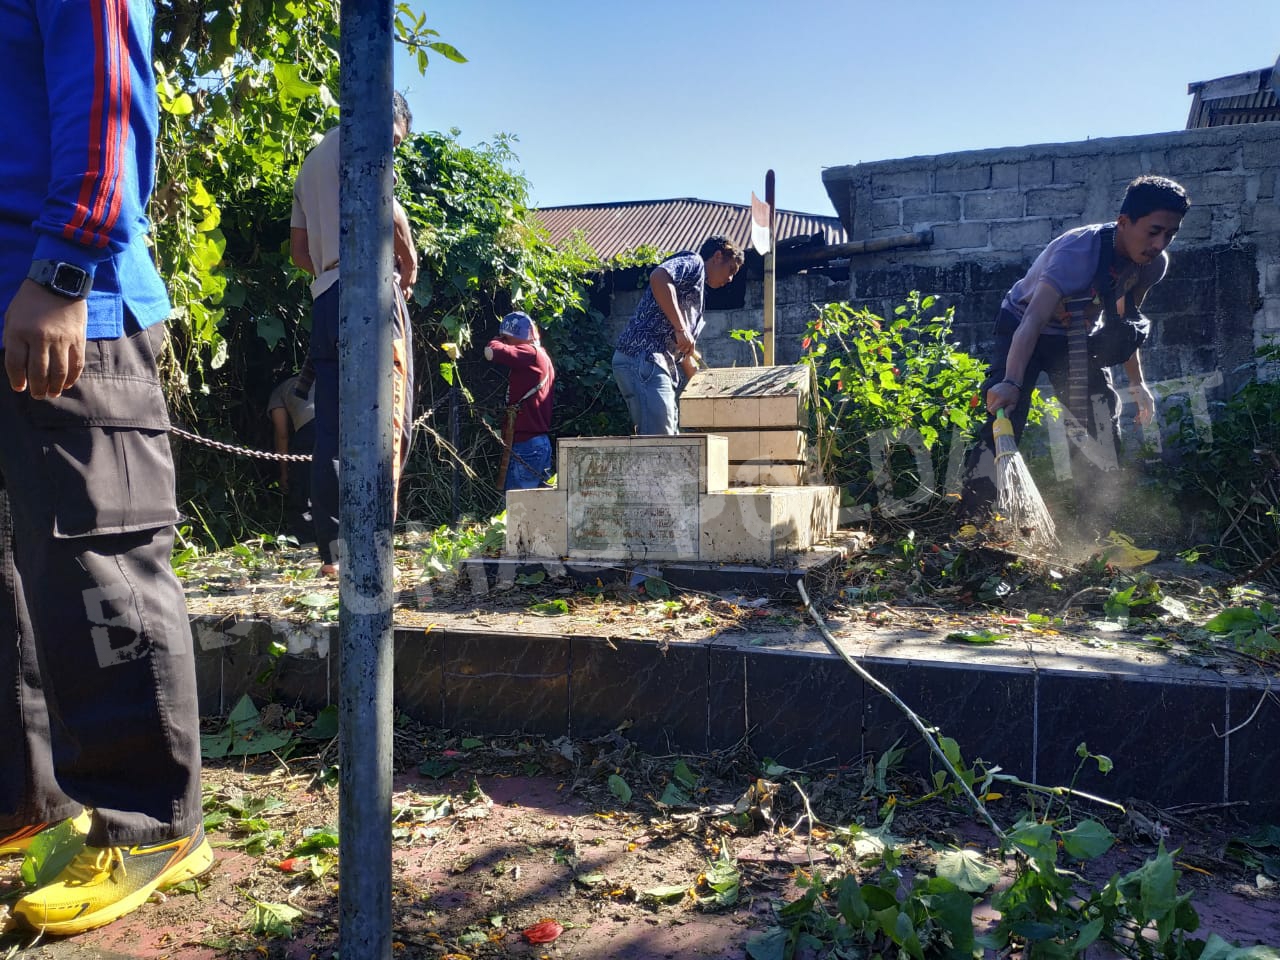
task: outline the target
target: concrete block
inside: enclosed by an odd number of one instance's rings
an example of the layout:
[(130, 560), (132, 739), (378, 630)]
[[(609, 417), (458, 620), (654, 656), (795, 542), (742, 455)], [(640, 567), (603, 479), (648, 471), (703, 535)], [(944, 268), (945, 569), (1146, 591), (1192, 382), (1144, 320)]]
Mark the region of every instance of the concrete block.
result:
[(567, 553), (567, 498), (565, 490), (555, 489), (507, 491), (507, 524), (503, 556), (514, 557), (560, 558)]
[(1187, 178), (1183, 184), (1191, 198), (1192, 204), (1205, 206), (1224, 203), (1243, 203), (1246, 196), (1246, 177), (1241, 174), (1207, 174), (1202, 177)]
[(712, 422), (706, 426), (712, 429), (724, 429), (797, 428), (803, 425), (804, 410), (799, 395), (772, 397), (734, 397), (716, 398), (713, 405)]
[(1111, 175), (1116, 178), (1122, 178), (1127, 182), (1143, 174), (1146, 170), (1138, 154), (1127, 153), (1112, 156), (1110, 160), (1111, 170)]
[(1087, 199), (1087, 190), (1081, 186), (1068, 186), (1066, 187), (1050, 187), (1028, 190), (1026, 196), (1026, 213), (1027, 217), (1044, 216), (1065, 216), (1070, 217), (1082, 215)]
[(995, 251), (1023, 252), (1030, 247), (1044, 247), (1054, 236), (1049, 218), (1041, 218), (1004, 223), (994, 223), (990, 225), (990, 244)]
[(871, 199), (883, 199), (928, 194), (932, 192), (932, 171), (928, 169), (919, 170), (873, 173), (870, 182)]
[(1076, 184), (1086, 182), (1097, 169), (1099, 163), (1096, 159), (1089, 157), (1072, 156), (1055, 158), (1052, 162), (1053, 166), (1052, 181), (1056, 184)]
[[(1241, 146), (1241, 163), (1244, 169), (1252, 170), (1263, 169), (1275, 166), (1280, 152), (1280, 136), (1271, 135), (1271, 137), (1246, 140)], [(1249, 127), (1241, 127), (1253, 133), (1255, 128)]]
[(1193, 197), (1193, 204), (1184, 217), (1177, 237), (1178, 241), (1196, 240), (1207, 239), (1211, 234), (1212, 212), (1209, 207), (1197, 205)]
[(1280, 263), (1270, 263), (1265, 268), (1264, 293), (1270, 295), (1280, 295)]
[(700, 559), (713, 562), (773, 562), (793, 553), (807, 549), (835, 531), (839, 488), (822, 486), (747, 488), (702, 496), (699, 506), (701, 521)]
[(959, 192), (988, 189), (991, 184), (991, 166), (984, 163), (975, 165), (961, 164), (939, 167), (934, 174), (934, 190), (940, 193), (947, 192)]
[(963, 195), (962, 217), (965, 221), (976, 220), (1003, 220), (1021, 218), (1025, 209), (1025, 197), (1018, 189), (967, 193)]
[(749, 461), (792, 463), (805, 461), (807, 452), (807, 433), (802, 430), (746, 430), (725, 433), (728, 443), (728, 459), (730, 463)]
[[(711, 397), (682, 397), (679, 402), (679, 424), (681, 428), (690, 430), (707, 429), (718, 426), (715, 422), (714, 405), (715, 400)], [(731, 424), (719, 425), (730, 429)]]
[(930, 196), (909, 198), (902, 201), (902, 223), (910, 225), (915, 229), (935, 223), (956, 221), (960, 219), (960, 196), (951, 194), (935, 194)]
[(1019, 187), (1025, 190), (1031, 188), (1043, 186), (1052, 183), (1053, 171), (1052, 159), (1022, 160), (1018, 165), (1019, 169)]
[(1235, 144), (1208, 145), (1171, 147), (1166, 154), (1166, 170), (1168, 175), (1175, 178), (1184, 174), (1203, 174), (1215, 171), (1234, 171), (1240, 169), (1241, 159), (1241, 147)]
[(990, 228), (986, 222), (965, 222), (959, 223), (936, 224), (933, 228), (935, 249), (986, 249), (990, 243)]
[(729, 467), (730, 486), (801, 486), (806, 483), (808, 472), (805, 463), (779, 463), (766, 460), (750, 462), (730, 462)]
[(993, 164), (991, 168), (990, 189), (996, 189), (1015, 188), (1019, 186), (1019, 167), (1017, 163), (1009, 162)]
[(880, 201), (874, 201), (871, 206), (871, 224), (873, 228), (900, 227), (902, 223), (902, 202), (898, 199)]

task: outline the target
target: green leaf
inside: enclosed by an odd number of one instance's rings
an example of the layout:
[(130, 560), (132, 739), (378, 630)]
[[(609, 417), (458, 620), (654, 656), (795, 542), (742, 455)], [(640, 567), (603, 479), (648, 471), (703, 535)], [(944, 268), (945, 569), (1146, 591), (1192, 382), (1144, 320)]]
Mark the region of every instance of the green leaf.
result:
[(1000, 870), (985, 863), (977, 853), (971, 850), (960, 850), (946, 852), (939, 857), (936, 870), (937, 876), (949, 881), (961, 890), (971, 893), (983, 893), (1000, 879)]
[(439, 53), (447, 59), (456, 63), (464, 63), (468, 62), (466, 57), (461, 54), (456, 48), (447, 43), (436, 41), (425, 44), (425, 46), (434, 52)]
[(751, 936), (746, 942), (746, 952), (749, 960), (785, 960), (789, 933), (783, 927), (772, 927), (764, 932)]
[(460, 764), (439, 758), (432, 758), (422, 762), (419, 766), (417, 771), (422, 775), (434, 779), (440, 779), (449, 775), (460, 769)]
[(690, 888), (686, 885), (664, 885), (640, 891), (643, 899), (660, 902), (671, 902), (683, 898)]
[(659, 803), (669, 806), (685, 806), (690, 805), (691, 801), (690, 797), (674, 783), (668, 783), (659, 799)]
[(1215, 633), (1229, 633), (1244, 629), (1253, 631), (1261, 622), (1257, 611), (1251, 608), (1233, 608), (1225, 609), (1205, 624), (1205, 629)]
[(570, 611), (566, 600), (562, 598), (558, 598), (532, 605), (529, 609), (532, 613), (542, 616), (558, 616), (567, 615)]
[(311, 831), (292, 849), (291, 857), (315, 855), (336, 850), (339, 846), (339, 836), (335, 828), (318, 828)]
[(698, 778), (682, 758), (676, 764), (673, 771), (673, 778), (687, 789), (692, 790), (698, 782)]
[(657, 577), (647, 577), (643, 582), (644, 591), (647, 595), (656, 599), (664, 599), (671, 597), (671, 590), (669, 584), (661, 578)]
[(295, 600), (296, 605), (312, 609), (325, 609), (338, 605), (339, 599), (337, 594), (312, 592), (302, 595)]
[(460, 748), (463, 750), (472, 750), (484, 746), (484, 740), (477, 738), (470, 737), (468, 738), (463, 738), (460, 742)]
[(305, 738), (327, 740), (338, 735), (338, 709), (336, 705), (331, 705), (321, 710), (311, 725), (299, 735)]
[(1116, 840), (1107, 827), (1096, 821), (1086, 819), (1073, 828), (1060, 834), (1066, 853), (1074, 859), (1079, 860), (1093, 859), (1107, 852)]
[(977, 630), (969, 630), (952, 632), (946, 635), (945, 640), (952, 642), (961, 642), (978, 645), (988, 645), (997, 643), (1008, 638), (1008, 634), (1000, 633), (984, 628)]
[(70, 820), (64, 820), (55, 826), (37, 833), (26, 851), (21, 867), (21, 876), (28, 887), (41, 887), (51, 883), (85, 846), (85, 835), (77, 831)]
[(184, 92), (169, 100), (162, 100), (162, 106), (165, 112), (175, 116), (186, 116), (190, 114), (194, 111), (194, 103), (192, 98), (188, 93)]
[(533, 586), (542, 583), (546, 578), (546, 574), (545, 570), (539, 570), (531, 573), (523, 574), (518, 575), (515, 579), (516, 586)]
[(228, 723), (233, 727), (259, 723), (259, 712), (250, 696), (246, 694), (239, 699), (228, 717)]
[(287, 904), (260, 902), (256, 900), (249, 916), (249, 933), (263, 936), (293, 938), (293, 923), (303, 915), (301, 911)]
[(621, 803), (625, 804), (629, 803), (632, 798), (632, 790), (623, 778), (617, 774), (611, 774), (608, 779), (608, 786), (612, 794), (619, 799)]
[(1056, 846), (1053, 839), (1051, 825), (1023, 819), (1007, 833), (1008, 841), (1041, 864), (1052, 864), (1056, 859)]
[(272, 70), (277, 82), (282, 98), (286, 100), (301, 100), (318, 94), (321, 88), (317, 85), (302, 79), (301, 68), (298, 64), (281, 61), (275, 61), (272, 66)]

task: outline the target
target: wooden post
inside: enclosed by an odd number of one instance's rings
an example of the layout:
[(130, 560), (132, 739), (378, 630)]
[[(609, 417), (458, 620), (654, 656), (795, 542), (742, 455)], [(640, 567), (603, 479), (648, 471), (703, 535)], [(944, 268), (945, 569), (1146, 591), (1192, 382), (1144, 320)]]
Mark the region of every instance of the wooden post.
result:
[(765, 366), (772, 366), (775, 362), (775, 312), (776, 290), (776, 242), (774, 234), (775, 222), (775, 175), (773, 170), (768, 170), (766, 176), (765, 200), (769, 208), (769, 250), (763, 259), (763, 362)]

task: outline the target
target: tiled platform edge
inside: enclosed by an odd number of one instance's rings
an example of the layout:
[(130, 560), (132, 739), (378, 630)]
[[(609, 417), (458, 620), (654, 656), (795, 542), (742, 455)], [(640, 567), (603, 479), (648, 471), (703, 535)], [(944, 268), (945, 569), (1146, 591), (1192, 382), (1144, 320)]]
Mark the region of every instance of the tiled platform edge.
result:
[[(926, 772), (931, 758), (912, 727), (891, 704), (830, 653), (741, 646), (729, 642), (673, 643), (664, 651), (655, 642), (572, 636), (397, 628), (395, 636), (395, 708), (418, 721), (483, 734), (524, 733), (589, 739), (628, 723), (624, 734), (648, 752), (705, 754), (746, 740), (756, 754), (789, 765), (844, 765), (902, 742), (908, 767)], [(1118, 801), (1135, 798), (1162, 806), (1247, 801), (1240, 815), (1255, 821), (1280, 819), (1280, 702), (1264, 680), (1221, 676), (1206, 670), (1137, 672), (930, 660), (917, 651), (903, 657), (868, 656), (859, 661), (925, 719), (959, 742), (966, 758), (978, 757), (1041, 785), (1067, 785), (1076, 767), (1075, 746), (1081, 742), (1115, 761), (1109, 776), (1086, 768), (1076, 787)], [(202, 714), (225, 714), (243, 693), (317, 709), (337, 700), (337, 629), (331, 626), (193, 617)], [(271, 642), (285, 643), (288, 653), (272, 658)]]

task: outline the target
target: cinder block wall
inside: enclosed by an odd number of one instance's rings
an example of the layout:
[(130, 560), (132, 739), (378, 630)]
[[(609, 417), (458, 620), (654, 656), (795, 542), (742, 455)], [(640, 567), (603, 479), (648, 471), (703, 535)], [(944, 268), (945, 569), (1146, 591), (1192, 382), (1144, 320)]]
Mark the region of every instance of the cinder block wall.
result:
[(1252, 375), (1247, 366), (1257, 346), (1280, 329), (1280, 123), (1263, 123), (1149, 135), (915, 157), (826, 169), (823, 183), (852, 239), (878, 238), (931, 227), (934, 245), (854, 259), (847, 298), (878, 311), (891, 308), (910, 288), (933, 293), (956, 307), (959, 337), (968, 350), (983, 354), (989, 347), (991, 322), (1003, 294), (1048, 241), (1071, 226), (1114, 219), (1128, 181), (1143, 173), (1164, 174), (1182, 182), (1194, 203), (1170, 252), (1172, 261), (1169, 277), (1150, 294), (1144, 309), (1155, 320), (1152, 340), (1143, 353), (1148, 380), (1221, 372), (1228, 391)]
[[(1280, 334), (1280, 123), (1264, 123), (1140, 136), (973, 151), (828, 168), (822, 178), (851, 239), (879, 238), (929, 228), (935, 237), (932, 245), (853, 258), (847, 282), (815, 274), (792, 275), (778, 280), (778, 362), (794, 362), (800, 354), (800, 337), (817, 304), (846, 299), (886, 316), (914, 289), (937, 295), (942, 306), (956, 306), (957, 337), (966, 350), (985, 358), (990, 348), (992, 322), (1003, 295), (1051, 238), (1076, 225), (1115, 219), (1127, 182), (1144, 172), (1173, 176), (1186, 186), (1194, 203), (1172, 248), (1170, 275), (1150, 294), (1144, 309), (1156, 322), (1144, 354), (1146, 375), (1154, 381), (1222, 372), (1221, 392), (1233, 390), (1251, 377), (1253, 352), (1267, 337)], [(744, 306), (736, 310), (708, 311), (702, 351), (712, 365), (750, 365), (751, 350), (728, 336), (732, 329), (762, 327), (761, 282), (748, 282)], [(615, 340), (638, 302), (641, 290), (616, 291), (610, 305), (607, 336)]]

